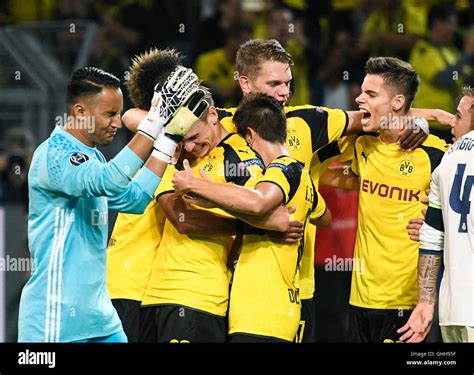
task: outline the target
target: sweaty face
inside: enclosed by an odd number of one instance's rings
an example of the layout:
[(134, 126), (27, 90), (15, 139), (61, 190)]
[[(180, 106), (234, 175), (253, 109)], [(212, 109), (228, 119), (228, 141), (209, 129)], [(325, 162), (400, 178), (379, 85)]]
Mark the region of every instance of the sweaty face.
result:
[(455, 141), (472, 130), (474, 130), (473, 125), (474, 108), (473, 110), (472, 107), (474, 104), (474, 97), (464, 96), (461, 100), (458, 106), (456, 115), (451, 124), (452, 128), (451, 132), (454, 136), (453, 141)]
[(367, 74), (361, 86), (361, 93), (355, 100), (359, 106), (359, 110), (363, 113), (362, 125), (365, 132), (371, 132), (379, 130), (383, 120), (386, 124), (390, 112), (392, 111), (392, 96), (389, 89), (388, 89), (383, 81), (382, 75)]
[(86, 135), (89, 140), (95, 145), (106, 145), (111, 143), (117, 131), (117, 129), (122, 127), (121, 118), (121, 114), (123, 103), (122, 91), (119, 89), (109, 88), (107, 87), (102, 89), (102, 92), (95, 96), (85, 100), (85, 109), (86, 119), (89, 123)]
[(261, 68), (257, 76), (252, 79), (249, 76), (249, 86), (247, 92), (244, 91), (244, 94), (257, 93), (261, 93), (266, 94), (274, 98), (283, 105), (286, 105), (290, 99), (290, 83), (292, 76), (289, 64), (269, 60), (261, 64)]

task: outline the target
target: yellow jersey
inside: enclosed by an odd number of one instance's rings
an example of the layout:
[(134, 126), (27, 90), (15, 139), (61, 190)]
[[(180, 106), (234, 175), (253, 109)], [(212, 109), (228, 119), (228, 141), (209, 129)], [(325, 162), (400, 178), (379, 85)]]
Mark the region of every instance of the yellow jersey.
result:
[[(356, 135), (344, 137), (323, 147), (315, 153), (311, 162), (310, 171), (310, 175), (316, 189), (318, 189), (319, 181), (320, 176), (331, 163), (336, 161), (343, 162), (352, 160), (354, 152), (354, 146)], [(315, 254), (314, 250), (316, 235), (316, 226), (308, 222), (305, 228), (304, 241), (305, 241), (303, 254), (300, 267), (300, 296), (302, 300), (312, 299), (315, 289), (314, 260)], [(324, 211), (315, 210), (311, 215), (311, 218), (317, 218), (323, 215), (326, 209), (325, 203), (317, 207)]]
[(360, 179), (360, 187), (357, 236), (354, 257), (350, 298), (350, 305), (366, 308), (379, 309), (413, 309), (418, 301), (417, 265), (418, 261), (418, 243), (410, 240), (405, 227), (411, 218), (421, 217), (421, 211), (424, 207), (420, 200), (426, 197), (425, 189), (429, 188), (431, 173), (439, 164), (447, 148), (447, 143), (431, 134), (421, 146), (413, 151), (403, 152), (398, 150), (399, 144), (384, 144), (376, 133), (360, 135), (355, 142), (355, 154), (351, 169)]
[[(286, 244), (276, 243), (266, 234), (264, 235), (245, 235), (235, 271), (232, 285), (229, 312), (229, 334), (240, 333), (273, 337), (289, 341), (293, 341), (299, 325), (301, 308), (298, 285), (298, 267), (303, 251), (303, 239), (297, 244)], [(294, 219), (306, 224), (312, 211), (316, 208), (317, 200), (314, 187), (308, 172), (303, 165), (293, 158), (285, 156), (272, 160), (259, 182), (271, 182), (280, 187), (284, 196), (283, 204), (288, 207), (295, 206)]]
[[(227, 265), (227, 257), (234, 241), (232, 236), (206, 235), (201, 236), (180, 234), (167, 219), (164, 226), (163, 236), (158, 250), (145, 294), (141, 305), (155, 305), (166, 304), (181, 305), (219, 316), (226, 316), (229, 296), (229, 279)], [(193, 172), (198, 176), (200, 166), (215, 182), (223, 182), (234, 183), (242, 186), (253, 187), (262, 173), (263, 163), (250, 148), (242, 137), (236, 134), (228, 134), (205, 158), (189, 161)], [(174, 167), (168, 167), (158, 189), (157, 197), (173, 191), (171, 180), (175, 171)]]
[[(341, 138), (348, 125), (348, 116), (345, 111), (338, 109), (331, 109), (309, 105), (302, 106), (288, 106), (284, 108), (287, 119), (287, 138), (286, 145), (292, 157), (305, 164), (306, 168), (310, 167), (310, 173), (313, 183), (317, 187), (318, 181), (322, 168), (326, 168), (332, 161), (344, 161), (352, 159), (355, 136)], [(301, 299), (311, 299), (315, 290), (314, 271), (314, 248), (316, 227), (308, 222), (305, 232), (304, 254), (301, 264), (300, 279)], [(219, 118), (223, 126), (230, 132), (236, 132), (235, 124), (231, 120), (237, 108), (218, 109)]]
[(160, 243), (165, 219), (163, 212), (155, 199), (153, 199), (142, 215), (119, 213), (110, 239), (107, 251), (107, 264), (106, 285), (111, 299), (125, 299), (141, 301), (148, 282), (156, 252)]

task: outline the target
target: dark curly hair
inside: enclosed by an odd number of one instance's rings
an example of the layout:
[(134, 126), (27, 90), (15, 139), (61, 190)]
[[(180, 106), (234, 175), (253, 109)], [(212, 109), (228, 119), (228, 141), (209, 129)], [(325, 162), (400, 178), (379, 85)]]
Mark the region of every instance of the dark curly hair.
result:
[(161, 49), (153, 48), (135, 57), (129, 69), (126, 74), (125, 79), (130, 99), (135, 107), (146, 110), (149, 109), (155, 85), (159, 82), (164, 81), (177, 66), (181, 65), (183, 57), (180, 53), (173, 49)]

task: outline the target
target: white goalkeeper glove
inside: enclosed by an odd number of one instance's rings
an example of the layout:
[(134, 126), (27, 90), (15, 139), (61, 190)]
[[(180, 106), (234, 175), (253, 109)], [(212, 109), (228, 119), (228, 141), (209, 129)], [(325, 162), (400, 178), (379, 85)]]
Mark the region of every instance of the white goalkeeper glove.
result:
[(198, 89), (176, 113), (172, 119), (163, 129), (154, 143), (154, 149), (151, 155), (156, 158), (169, 163), (175, 151), (178, 144), (184, 137), (191, 127), (206, 111), (209, 107), (209, 103), (204, 99), (205, 91)]
[(180, 66), (178, 66), (163, 83), (159, 83), (155, 86), (155, 90), (150, 109), (148, 113), (138, 126), (137, 131), (151, 139), (156, 140), (164, 125), (169, 122), (174, 115), (198, 88), (199, 80), (191, 69)]

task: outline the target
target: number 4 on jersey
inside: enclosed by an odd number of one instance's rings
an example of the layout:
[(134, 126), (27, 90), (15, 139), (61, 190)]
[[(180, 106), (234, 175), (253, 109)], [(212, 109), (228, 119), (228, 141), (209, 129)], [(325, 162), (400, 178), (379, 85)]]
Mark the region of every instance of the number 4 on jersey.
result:
[[(449, 203), (454, 212), (460, 214), (460, 221), (458, 231), (460, 233), (468, 233), (467, 222), (467, 217), (470, 212), (471, 205), (470, 198), (471, 191), (474, 184), (474, 176), (470, 175), (467, 176), (463, 188), (462, 185), (466, 164), (458, 164), (456, 173), (454, 181), (452, 186), (450, 195), (449, 199)], [(461, 189), (462, 191), (462, 198), (461, 195)]]

